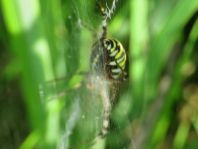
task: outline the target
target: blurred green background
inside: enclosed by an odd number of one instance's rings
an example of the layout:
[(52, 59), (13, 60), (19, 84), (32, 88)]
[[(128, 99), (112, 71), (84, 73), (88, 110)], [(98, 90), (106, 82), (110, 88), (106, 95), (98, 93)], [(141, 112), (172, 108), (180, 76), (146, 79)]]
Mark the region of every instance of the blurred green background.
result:
[(12, 149), (19, 148), (23, 149), (38, 148), (85, 149), (89, 148), (108, 149), (198, 149), (198, 143), (198, 18), (198, 0), (118, 0), (115, 10), (108, 23), (108, 36), (121, 40), (128, 54), (128, 66), (129, 78), (127, 82), (120, 90), (119, 100), (113, 107), (110, 132), (104, 140), (96, 145), (89, 146), (101, 127), (102, 111), (101, 101), (97, 100), (97, 95), (80, 87), (81, 82), (87, 78), (78, 72), (89, 72), (89, 61), (92, 45), (99, 37), (102, 18), (99, 6), (106, 7), (111, 7), (113, 0), (74, 0), (0, 0), (0, 104), (0, 149)]

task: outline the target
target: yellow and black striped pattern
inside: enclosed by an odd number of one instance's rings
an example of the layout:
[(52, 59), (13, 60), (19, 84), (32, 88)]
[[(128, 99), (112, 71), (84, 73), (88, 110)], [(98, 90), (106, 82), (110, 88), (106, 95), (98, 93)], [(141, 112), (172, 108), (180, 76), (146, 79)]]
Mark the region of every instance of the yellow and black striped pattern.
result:
[(118, 40), (114, 39), (105, 38), (103, 41), (102, 45), (104, 49), (104, 53), (106, 53), (106, 64), (105, 66), (108, 73), (109, 78), (116, 80), (124, 80), (126, 77), (126, 70), (125, 72), (126, 67), (126, 63), (127, 59), (126, 52), (122, 45)]

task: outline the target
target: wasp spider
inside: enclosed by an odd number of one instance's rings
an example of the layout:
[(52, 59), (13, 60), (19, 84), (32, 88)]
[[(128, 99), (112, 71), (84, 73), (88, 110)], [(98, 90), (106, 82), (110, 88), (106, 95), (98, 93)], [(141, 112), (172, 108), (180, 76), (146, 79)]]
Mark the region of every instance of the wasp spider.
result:
[[(107, 85), (106, 90), (106, 94), (101, 94), (103, 102), (104, 110), (103, 119), (103, 123), (101, 131), (99, 135), (103, 137), (107, 134), (109, 126), (110, 116), (112, 107), (112, 103), (116, 100), (119, 88), (119, 87), (124, 80), (126, 80), (127, 76), (126, 67), (127, 57), (126, 52), (124, 48), (120, 42), (116, 39), (110, 38), (107, 37), (107, 24), (105, 19), (102, 24), (102, 34), (100, 38), (98, 40), (93, 46), (90, 63), (91, 65), (91, 72), (96, 74), (96, 75), (101, 77), (101, 81), (102, 83)], [(98, 92), (102, 92), (102, 88), (104, 90), (104, 86), (100, 87)], [(101, 83), (95, 82), (95, 84), (99, 84)], [(106, 83), (104, 83), (104, 79)]]

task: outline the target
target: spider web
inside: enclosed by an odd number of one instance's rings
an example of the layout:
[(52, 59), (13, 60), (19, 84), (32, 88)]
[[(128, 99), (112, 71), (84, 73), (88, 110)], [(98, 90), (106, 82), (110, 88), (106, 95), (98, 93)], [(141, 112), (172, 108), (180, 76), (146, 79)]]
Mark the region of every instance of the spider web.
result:
[[(62, 9), (66, 10), (65, 16), (66, 20), (67, 40), (65, 44), (67, 50), (65, 51), (66, 59), (66, 70), (68, 75), (65, 79), (55, 80), (44, 85), (40, 86), (40, 91), (41, 99), (43, 100), (47, 99), (49, 103), (55, 99), (64, 99), (64, 107), (61, 112), (61, 116), (62, 132), (59, 139), (58, 148), (64, 149), (81, 148), (81, 149), (86, 148), (92, 144), (95, 138), (100, 132), (103, 126), (104, 112), (105, 109), (111, 111), (110, 93), (109, 86), (109, 82), (99, 73), (90, 74), (90, 64), (89, 58), (91, 54), (92, 50), (93, 43), (98, 41), (102, 33), (102, 26), (106, 26), (108, 22), (111, 18), (116, 8), (116, 4), (118, 0), (112, 0), (111, 2), (103, 0), (99, 1), (95, 1), (93, 0), (88, 3), (86, 0), (79, 0), (70, 2), (70, 7), (64, 8)], [(105, 17), (102, 17), (101, 12), (101, 7), (104, 9)], [(46, 97), (45, 92), (50, 92), (51, 94)], [(79, 72), (83, 72), (83, 75), (79, 74)]]

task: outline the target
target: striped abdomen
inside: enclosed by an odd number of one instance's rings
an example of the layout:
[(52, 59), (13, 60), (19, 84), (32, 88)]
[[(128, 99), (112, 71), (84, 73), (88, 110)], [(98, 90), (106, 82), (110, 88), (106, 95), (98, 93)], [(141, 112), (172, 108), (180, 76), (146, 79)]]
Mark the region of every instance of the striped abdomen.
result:
[(126, 63), (127, 59), (125, 50), (120, 42), (114, 39), (104, 39), (103, 43), (103, 47), (105, 51), (106, 55), (106, 71), (108, 72), (108, 76), (112, 79), (117, 80), (121, 80), (125, 79), (126, 75), (125, 69), (126, 65)]

